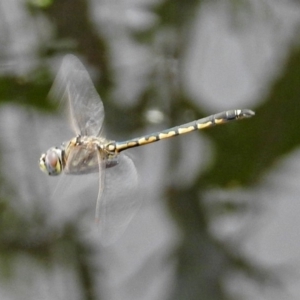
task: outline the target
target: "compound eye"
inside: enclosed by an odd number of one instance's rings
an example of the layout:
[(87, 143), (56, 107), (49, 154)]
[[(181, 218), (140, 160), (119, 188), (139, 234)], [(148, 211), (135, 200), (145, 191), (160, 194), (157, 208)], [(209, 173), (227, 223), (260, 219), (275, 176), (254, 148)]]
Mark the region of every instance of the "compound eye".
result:
[(46, 173), (48, 173), (48, 170), (47, 169), (45, 159), (46, 161), (46, 155), (47, 154), (43, 153), (40, 158), (39, 162), (39, 166), (42, 171)]
[(40, 169), (44, 172), (52, 176), (59, 175), (62, 171), (62, 153), (61, 149), (57, 148), (51, 148), (45, 153), (47, 154), (42, 154), (41, 158), (40, 159)]
[(49, 151), (46, 156), (46, 164), (50, 166), (52, 169), (56, 169), (57, 164), (59, 160), (58, 155), (55, 151)]

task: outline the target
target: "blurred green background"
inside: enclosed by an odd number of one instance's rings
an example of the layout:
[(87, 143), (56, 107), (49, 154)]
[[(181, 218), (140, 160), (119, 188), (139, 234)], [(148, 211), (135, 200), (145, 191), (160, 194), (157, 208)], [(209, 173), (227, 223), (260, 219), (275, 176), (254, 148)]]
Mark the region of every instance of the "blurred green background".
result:
[[(189, 300), (210, 299), (300, 299), (299, 279), (300, 265), (299, 247), (300, 135), (299, 123), (300, 109), (300, 52), (299, 41), (300, 1), (280, 1), (230, 0), (226, 1), (132, 0), (38, 0), (16, 1), (4, 0), (0, 6), (0, 171), (0, 299), (156, 299)], [(88, 231), (76, 215), (65, 217), (67, 209), (59, 198), (50, 199), (57, 183), (40, 172), (38, 165), (39, 154), (73, 136), (67, 118), (59, 104), (47, 97), (63, 57), (69, 53), (77, 55), (88, 70), (105, 106), (105, 125), (108, 139), (124, 140), (184, 123), (228, 109), (249, 108), (256, 112), (255, 117), (183, 136), (130, 151), (140, 178), (137, 197), (141, 205), (127, 229), (114, 244), (104, 247), (99, 236)], [(88, 193), (89, 185), (84, 183), (81, 196), (76, 192), (71, 197), (87, 204), (92, 228), (95, 199)], [(71, 180), (63, 189), (73, 189)], [(91, 185), (97, 190), (97, 179)]]

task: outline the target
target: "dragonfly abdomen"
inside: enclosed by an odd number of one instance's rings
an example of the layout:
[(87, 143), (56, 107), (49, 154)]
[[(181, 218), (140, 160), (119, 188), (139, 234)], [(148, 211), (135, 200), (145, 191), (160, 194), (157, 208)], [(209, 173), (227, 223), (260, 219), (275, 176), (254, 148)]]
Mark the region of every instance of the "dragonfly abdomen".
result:
[(147, 135), (137, 138), (122, 142), (114, 142), (107, 145), (109, 150), (117, 153), (127, 149), (148, 144), (164, 139), (173, 137), (179, 135), (188, 133), (193, 131), (200, 130), (221, 124), (236, 120), (252, 117), (254, 114), (254, 112), (248, 109), (238, 109), (236, 110), (230, 110), (219, 113), (197, 120), (178, 126), (158, 132)]

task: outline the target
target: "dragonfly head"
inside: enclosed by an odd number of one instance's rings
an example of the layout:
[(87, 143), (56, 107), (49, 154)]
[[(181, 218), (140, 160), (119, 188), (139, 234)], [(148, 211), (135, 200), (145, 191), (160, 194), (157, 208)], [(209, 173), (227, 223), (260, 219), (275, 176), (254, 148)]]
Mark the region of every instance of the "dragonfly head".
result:
[(51, 176), (55, 176), (60, 174), (63, 170), (62, 161), (63, 152), (61, 148), (51, 147), (47, 152), (42, 154), (40, 158), (39, 165), (41, 170)]

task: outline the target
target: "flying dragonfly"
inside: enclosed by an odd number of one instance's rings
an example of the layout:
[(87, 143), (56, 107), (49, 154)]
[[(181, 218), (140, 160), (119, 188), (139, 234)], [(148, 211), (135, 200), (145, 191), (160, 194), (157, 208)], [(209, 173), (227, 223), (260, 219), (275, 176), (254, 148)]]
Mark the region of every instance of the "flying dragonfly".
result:
[[(55, 176), (61, 174), (80, 175), (98, 172), (99, 176), (99, 189), (96, 207), (96, 220), (101, 221), (100, 217), (101, 205), (101, 197), (105, 188), (105, 171), (109, 169), (114, 168), (122, 162), (122, 151), (135, 147), (146, 145), (161, 140), (188, 133), (194, 131), (233, 121), (252, 117), (255, 113), (248, 109), (241, 109), (229, 110), (165, 130), (124, 141), (116, 141), (110, 140), (104, 137), (103, 123), (104, 119), (104, 109), (103, 104), (92, 82), (88, 73), (80, 61), (74, 55), (67, 55), (64, 59), (56, 80), (56, 86), (67, 100), (69, 108), (69, 113), (73, 129), (75, 133), (75, 137), (68, 141), (63, 143), (60, 147), (52, 147), (40, 157), (39, 164), (41, 170), (51, 176)], [(129, 168), (133, 168), (132, 163), (127, 163)]]

